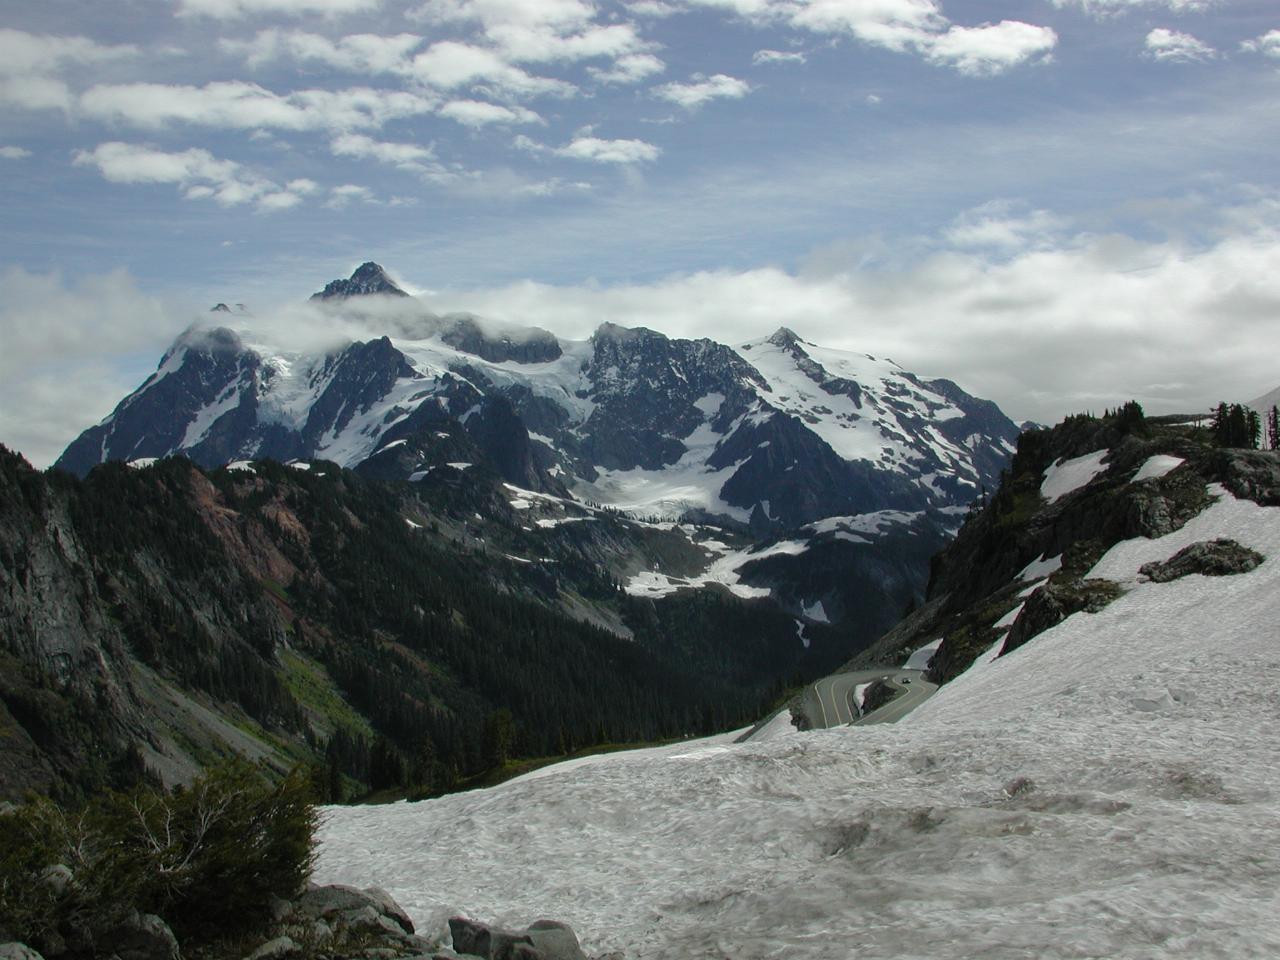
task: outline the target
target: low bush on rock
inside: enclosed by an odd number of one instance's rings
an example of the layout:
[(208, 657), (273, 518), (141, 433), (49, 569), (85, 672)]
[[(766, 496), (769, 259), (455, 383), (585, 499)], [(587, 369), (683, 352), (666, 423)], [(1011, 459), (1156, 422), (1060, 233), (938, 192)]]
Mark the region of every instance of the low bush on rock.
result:
[(170, 792), (148, 789), (109, 795), (73, 813), (39, 799), (0, 816), (0, 939), (16, 939), (35, 947), (47, 957), (68, 953), (85, 956), (113, 953), (122, 929), (146, 914), (161, 918), (186, 946), (224, 937), (230, 932), (245, 934), (268, 923), (274, 897), (290, 898), (301, 892), (311, 872), (317, 815), (308, 779), (301, 770), (272, 784), (249, 762), (237, 758), (212, 769), (190, 785)]

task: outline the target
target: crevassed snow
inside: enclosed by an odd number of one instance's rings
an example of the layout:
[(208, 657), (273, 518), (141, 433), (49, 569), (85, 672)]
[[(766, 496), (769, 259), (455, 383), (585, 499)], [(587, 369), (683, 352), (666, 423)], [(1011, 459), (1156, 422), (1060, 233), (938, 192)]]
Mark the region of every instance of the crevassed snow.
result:
[(1136, 482), (1144, 480), (1163, 477), (1186, 460), (1174, 456), (1157, 454), (1147, 459), (1142, 465), (1134, 476), (1131, 482)]
[(699, 508), (745, 522), (749, 520), (750, 511), (729, 504), (720, 497), (720, 490), (740, 464), (733, 464), (713, 472), (706, 467), (706, 461), (722, 437), (704, 422), (682, 441), (687, 452), (675, 463), (658, 470), (601, 470), (594, 482), (579, 481), (572, 490), (579, 498), (608, 504), (626, 513), (677, 519), (691, 509)]
[(1093, 478), (1107, 469), (1101, 462), (1111, 451), (1104, 449), (1068, 460), (1059, 460), (1046, 469), (1041, 487), (1041, 496), (1051, 503), (1064, 496), (1088, 484)]
[[(1280, 817), (1280, 717), (1274, 686), (1280, 667), (1280, 511), (1222, 497), (1221, 501), (1170, 537), (1116, 545), (1091, 573), (1118, 578), (1131, 589), (1097, 614), (1078, 613), (993, 662), (995, 648), (899, 724), (799, 733), (769, 741), (614, 756), (583, 766), (421, 803), (326, 809), (316, 880), (386, 887), (428, 935), (439, 935), (453, 912), (517, 926), (547, 915), (573, 923), (590, 956), (618, 949), (630, 960), (666, 958), (905, 958), (1017, 960), (1260, 958), (1280, 955)], [(1139, 562), (1167, 558), (1188, 541), (1230, 535), (1269, 557), (1257, 570), (1230, 578), (1188, 577), (1165, 585), (1137, 580)]]
[(1029, 563), (1015, 576), (1014, 580), (1039, 580), (1047, 577), (1061, 569), (1062, 563), (1062, 554), (1047, 558), (1042, 553), (1037, 559)]

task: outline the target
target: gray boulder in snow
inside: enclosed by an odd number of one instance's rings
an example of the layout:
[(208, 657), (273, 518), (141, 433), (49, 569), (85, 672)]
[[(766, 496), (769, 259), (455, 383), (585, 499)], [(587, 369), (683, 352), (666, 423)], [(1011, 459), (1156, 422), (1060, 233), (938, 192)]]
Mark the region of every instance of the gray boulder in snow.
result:
[(588, 960), (581, 949), (577, 936), (570, 926), (559, 921), (540, 919), (529, 926), (527, 933), (538, 953), (546, 960)]
[(1139, 570), (1140, 574), (1155, 582), (1166, 582), (1195, 573), (1210, 576), (1222, 576), (1239, 574), (1254, 570), (1265, 558), (1261, 555), (1231, 539), (1221, 538), (1210, 541), (1203, 541), (1192, 544), (1180, 550), (1167, 560), (1148, 563), (1141, 566)]
[[(454, 950), (460, 954), (482, 958), (486, 960), (513, 960), (517, 945), (533, 948), (533, 942), (527, 934), (504, 930), (462, 917), (455, 917), (448, 920)], [(528, 960), (527, 953), (522, 951)]]
[(364, 890), (340, 885), (311, 888), (297, 903), (295, 910), (302, 917), (335, 921), (341, 925), (370, 925), (370, 919), (374, 917), (386, 918), (404, 934), (414, 934), (414, 926), (411, 920), (387, 892), (375, 887)]
[(536, 921), (523, 931), (504, 930), (461, 917), (456, 917), (449, 920), (454, 949), (459, 955), (487, 960), (587, 960), (575, 933), (569, 925), (558, 921), (543, 919)]

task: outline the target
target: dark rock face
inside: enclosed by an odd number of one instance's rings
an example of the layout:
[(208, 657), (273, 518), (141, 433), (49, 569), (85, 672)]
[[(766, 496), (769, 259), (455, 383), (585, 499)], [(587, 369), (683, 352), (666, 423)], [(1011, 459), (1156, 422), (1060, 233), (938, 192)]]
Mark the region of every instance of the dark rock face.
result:
[(322, 291), (312, 295), (311, 300), (323, 300), (342, 299), (354, 296), (379, 295), (387, 295), (397, 297), (408, 297), (407, 293), (390, 280), (381, 266), (373, 262), (365, 262), (354, 271), (350, 278), (334, 280), (327, 284)]
[(1244, 573), (1254, 569), (1265, 559), (1262, 555), (1230, 539), (1216, 539), (1192, 544), (1178, 552), (1168, 560), (1145, 564), (1139, 569), (1140, 574), (1155, 582), (1168, 582), (1192, 574), (1200, 574), (1210, 576), (1224, 576)]
[[(67, 449), (53, 466), (82, 476), (93, 466), (109, 459), (134, 459), (163, 456), (176, 449), (185, 449), (196, 462), (222, 463), (238, 455), (237, 441), (257, 424), (257, 393), (261, 363), (257, 354), (245, 349), (236, 333), (224, 327), (210, 330), (188, 330), (163, 357), (158, 371), (121, 402), (107, 421), (82, 433)], [(191, 429), (198, 415), (212, 408), (217, 413), (200, 433)]]
[(1109, 581), (1092, 579), (1062, 583), (1050, 582), (1033, 593), (1011, 628), (1000, 651), (1001, 656), (1009, 654), (1035, 636), (1056, 625), (1077, 612), (1095, 613), (1122, 594), (1119, 585)]
[(460, 351), (474, 355), (493, 363), (501, 363), (512, 361), (523, 364), (532, 364), (550, 362), (560, 358), (562, 349), (556, 337), (547, 331), (536, 328), (530, 328), (514, 331), (498, 331), (492, 334), (487, 334), (473, 316), (457, 317), (441, 334), (442, 341)]
[(680, 459), (687, 450), (682, 440), (704, 421), (705, 413), (694, 404), (713, 393), (724, 397), (710, 424), (713, 430), (724, 433), (732, 421), (746, 412), (755, 400), (754, 389), (767, 389), (758, 372), (726, 346), (705, 339), (695, 341), (671, 339), (645, 328), (629, 329), (605, 323), (592, 338), (593, 354), (587, 374), (591, 385), (590, 398), (597, 406), (580, 430), (583, 454), (602, 469), (659, 469)]

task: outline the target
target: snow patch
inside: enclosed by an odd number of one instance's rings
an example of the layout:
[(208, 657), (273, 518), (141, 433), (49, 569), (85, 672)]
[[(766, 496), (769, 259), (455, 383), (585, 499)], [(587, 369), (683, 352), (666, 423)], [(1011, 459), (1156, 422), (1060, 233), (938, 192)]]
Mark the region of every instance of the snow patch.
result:
[(1047, 559), (1042, 553), (1038, 558), (1025, 566), (1015, 577), (1015, 581), (1024, 580), (1039, 580), (1047, 577), (1061, 569), (1062, 563), (1062, 554)]
[(1041, 487), (1041, 496), (1051, 503), (1072, 492), (1085, 486), (1106, 469), (1102, 462), (1111, 451), (1104, 449), (1068, 460), (1059, 460), (1046, 469)]
[(1133, 477), (1131, 482), (1138, 482), (1148, 479), (1161, 478), (1186, 461), (1182, 458), (1168, 455), (1157, 454), (1147, 459)]

